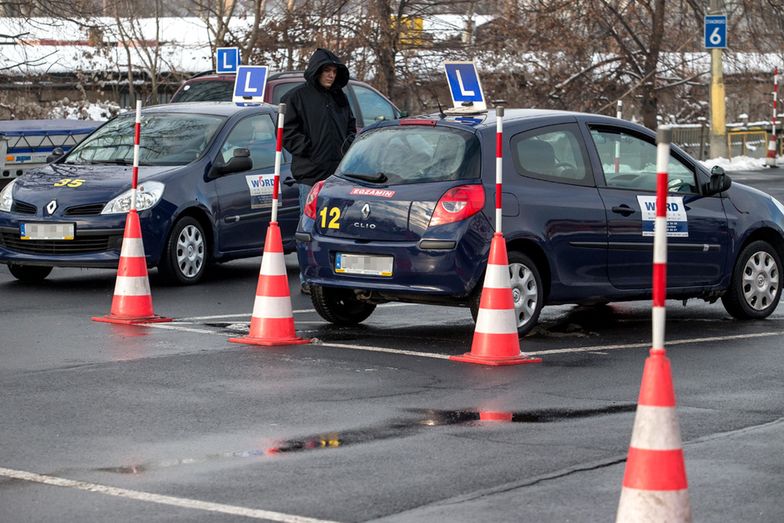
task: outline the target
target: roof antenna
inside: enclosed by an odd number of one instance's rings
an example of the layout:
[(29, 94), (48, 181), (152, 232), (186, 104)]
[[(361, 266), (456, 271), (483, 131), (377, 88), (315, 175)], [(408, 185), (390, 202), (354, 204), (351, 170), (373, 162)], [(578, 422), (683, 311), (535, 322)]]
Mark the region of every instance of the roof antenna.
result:
[(439, 111), (440, 117), (442, 119), (446, 118), (447, 115), (444, 112), (439, 100), (437, 98), (436, 100)]

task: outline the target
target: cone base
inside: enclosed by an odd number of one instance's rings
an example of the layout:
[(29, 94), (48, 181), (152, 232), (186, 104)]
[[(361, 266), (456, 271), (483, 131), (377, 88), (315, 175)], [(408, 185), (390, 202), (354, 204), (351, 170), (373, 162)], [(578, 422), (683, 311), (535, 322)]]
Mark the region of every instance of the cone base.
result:
[(263, 338), (247, 336), (248, 337), (236, 338), (229, 338), (229, 342), (241, 344), (261, 346), (276, 346), (306, 344), (312, 343), (312, 339), (305, 339), (296, 337), (288, 338)]
[(91, 318), (93, 321), (118, 324), (132, 324), (155, 323), (170, 322), (174, 319), (156, 315), (145, 317), (129, 317), (115, 316), (110, 314), (105, 316)]
[(522, 355), (510, 357), (499, 357), (497, 358), (485, 356), (476, 356), (469, 352), (464, 354), (461, 356), (452, 356), (448, 359), (454, 361), (486, 365), (495, 366), (505, 366), (538, 363), (542, 363), (542, 358), (526, 356), (527, 355)]

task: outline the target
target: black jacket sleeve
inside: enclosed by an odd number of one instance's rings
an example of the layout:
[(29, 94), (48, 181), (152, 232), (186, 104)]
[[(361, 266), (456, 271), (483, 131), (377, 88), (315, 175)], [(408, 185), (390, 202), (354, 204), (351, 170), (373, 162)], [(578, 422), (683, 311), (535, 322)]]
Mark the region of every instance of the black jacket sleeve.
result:
[(302, 116), (304, 111), (297, 97), (293, 96), (282, 101), (287, 105), (284, 117), (284, 122), (283, 145), (288, 151), (294, 155), (304, 157), (309, 155), (311, 148), (311, 144), (310, 140), (305, 132), (305, 127)]

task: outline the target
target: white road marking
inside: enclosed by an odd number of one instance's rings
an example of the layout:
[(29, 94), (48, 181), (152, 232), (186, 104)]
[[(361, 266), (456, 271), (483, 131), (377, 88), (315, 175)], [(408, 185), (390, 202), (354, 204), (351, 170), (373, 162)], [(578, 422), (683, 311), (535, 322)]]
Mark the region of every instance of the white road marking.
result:
[[(595, 346), (557, 349), (538, 351), (526, 352), (527, 355), (541, 355), (567, 353), (592, 352), (599, 351), (627, 349), (644, 348), (651, 348), (651, 342), (644, 343)], [(784, 331), (773, 331), (769, 332), (726, 336), (722, 336), (690, 339), (666, 340), (664, 344), (665, 348), (669, 346), (698, 343), (703, 343), (724, 341), (741, 339), (780, 336), (784, 336)]]
[(325, 342), (319, 341), (315, 345), (355, 350), (360, 350), (372, 352), (379, 352), (404, 355), (437, 359), (449, 359), (449, 355), (434, 353), (421, 352), (379, 347), (373, 347)]
[(140, 501), (155, 503), (191, 509), (286, 523), (335, 523), (330, 521), (270, 511), (176, 497), (114, 487), (93, 483), (62, 478), (0, 467), (0, 476), (31, 482), (80, 490)]
[[(245, 313), (243, 314), (230, 314), (224, 315), (202, 316), (182, 318), (181, 321), (192, 321), (215, 320), (225, 318), (229, 318), (246, 317), (250, 319), (252, 313)], [(377, 306), (380, 308), (386, 308), (410, 306), (414, 306), (418, 304), (400, 303), (388, 303)], [(309, 309), (293, 310), (293, 313), (312, 313), (316, 312), (315, 309)]]
[[(566, 348), (537, 351), (522, 351), (526, 355), (535, 356), (572, 353), (590, 353), (601, 354), (605, 351), (630, 349), (651, 348), (651, 341), (642, 343), (637, 343)], [(438, 359), (449, 359), (450, 355), (379, 347), (333, 343), (320, 341), (316, 344), (329, 347), (368, 351)], [(784, 336), (784, 331), (770, 331), (768, 332), (687, 339), (665, 340), (664, 347), (688, 344), (717, 342), (742, 339)], [(141, 325), (146, 327), (187, 332), (201, 334), (211, 334), (226, 337), (226, 333), (212, 330), (183, 327), (175, 323), (153, 323)], [(323, 323), (321, 322), (300, 322), (304, 323)]]

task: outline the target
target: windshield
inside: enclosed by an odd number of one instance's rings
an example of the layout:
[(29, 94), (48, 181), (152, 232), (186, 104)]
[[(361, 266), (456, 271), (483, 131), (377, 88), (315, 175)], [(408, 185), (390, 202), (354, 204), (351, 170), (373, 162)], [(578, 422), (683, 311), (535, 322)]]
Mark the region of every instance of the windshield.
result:
[(351, 147), (338, 168), (338, 174), (350, 178), (356, 178), (372, 182), (401, 184), (479, 178), (479, 140), (472, 134), (461, 130), (443, 127), (407, 126), (392, 126), (373, 130), (363, 134)]
[(186, 102), (209, 101), (232, 101), (234, 81), (218, 80), (203, 80), (201, 81), (195, 81), (189, 84), (184, 85), (172, 99), (171, 102)]
[[(177, 113), (152, 113), (142, 115), (139, 155), (139, 164), (157, 166), (188, 164), (200, 157), (225, 118), (220, 116)], [(72, 150), (65, 161), (67, 164), (111, 163), (132, 165), (133, 159), (135, 114), (130, 113), (120, 116), (104, 125), (91, 136)]]

